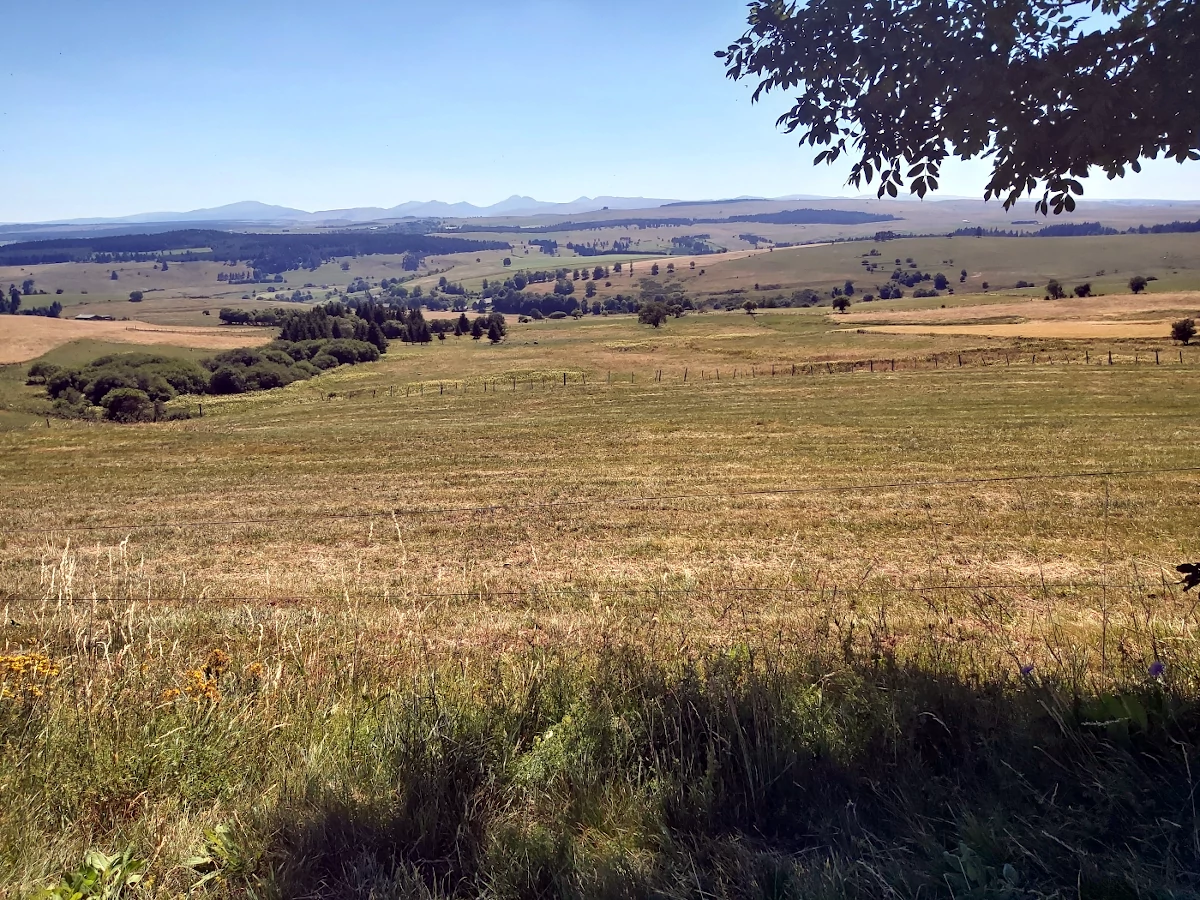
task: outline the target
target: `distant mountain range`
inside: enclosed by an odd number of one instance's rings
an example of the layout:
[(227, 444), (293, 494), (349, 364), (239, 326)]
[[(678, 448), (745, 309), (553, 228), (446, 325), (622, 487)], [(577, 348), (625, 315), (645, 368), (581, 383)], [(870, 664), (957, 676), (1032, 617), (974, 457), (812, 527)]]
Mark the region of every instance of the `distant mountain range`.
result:
[(409, 217), (426, 218), (461, 218), (569, 214), (600, 211), (606, 208), (623, 210), (657, 208), (672, 202), (664, 199), (617, 197), (582, 197), (567, 203), (542, 202), (530, 197), (515, 195), (493, 205), (482, 207), (467, 202), (449, 203), (438, 201), (409, 201), (390, 208), (364, 207), (311, 212), (253, 201), (243, 201), (216, 207), (180, 212), (149, 212), (120, 217), (96, 217), (36, 223), (42, 225), (121, 225), (145, 223), (199, 223), (206, 222), (276, 224), (296, 223), (301, 224), (368, 222)]
[[(157, 232), (179, 225), (206, 224), (213, 227), (266, 226), (344, 226), (355, 223), (383, 222), (410, 217), (455, 219), (573, 215), (611, 210), (644, 210), (667, 207), (686, 207), (771, 201), (776, 202), (810, 201), (835, 202), (875, 201), (873, 194), (841, 198), (806, 194), (794, 194), (771, 198), (751, 196), (689, 201), (635, 197), (582, 197), (566, 203), (543, 202), (527, 196), (515, 195), (490, 206), (477, 206), (468, 202), (410, 201), (391, 207), (360, 207), (313, 212), (255, 201), (245, 201), (185, 212), (167, 211), (141, 213), (120, 217), (97, 217), (27, 223), (0, 223), (0, 241), (30, 239), (35, 235), (68, 237), (99, 232), (127, 232), (133, 225)], [(1116, 206), (1175, 206), (1178, 201), (1156, 200), (1092, 201), (1091, 205), (1104, 204)], [(980, 199), (943, 195), (924, 203), (956, 201), (983, 203)], [(899, 199), (916, 201), (903, 193)]]

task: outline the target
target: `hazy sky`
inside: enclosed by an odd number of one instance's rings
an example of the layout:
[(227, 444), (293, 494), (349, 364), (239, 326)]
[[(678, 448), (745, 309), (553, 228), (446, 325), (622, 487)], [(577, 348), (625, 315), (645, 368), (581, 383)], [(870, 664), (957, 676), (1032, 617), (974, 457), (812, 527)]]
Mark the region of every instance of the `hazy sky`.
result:
[[(742, 195), (847, 194), (844, 168), (812, 167), (813, 154), (773, 126), (786, 98), (751, 106), (748, 86), (729, 83), (713, 53), (743, 32), (745, 9), (740, 0), (536, 0), (435, 2), (222, 0), (183, 4), (121, 0), (13, 0), (5, 4), (4, 29), (9, 48), (0, 61), (0, 222), (200, 208), (249, 199), (312, 210), (433, 199), (487, 204), (516, 193), (557, 201), (602, 194), (692, 199)], [(1090, 197), (1200, 199), (1200, 164), (1160, 163), (1123, 182), (1091, 181)], [(944, 193), (981, 197), (985, 167), (974, 163), (946, 173)]]

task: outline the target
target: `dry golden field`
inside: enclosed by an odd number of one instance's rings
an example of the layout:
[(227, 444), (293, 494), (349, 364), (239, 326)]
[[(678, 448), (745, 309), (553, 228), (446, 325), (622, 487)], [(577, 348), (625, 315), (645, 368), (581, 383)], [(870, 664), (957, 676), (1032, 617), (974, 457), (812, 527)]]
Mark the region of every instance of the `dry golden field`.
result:
[(186, 326), (171, 328), (134, 320), (106, 321), (77, 321), (73, 319), (56, 319), (37, 316), (10, 316), (0, 323), (0, 365), (19, 363), (35, 359), (56, 348), (75, 341), (87, 340), (136, 345), (157, 345), (168, 344), (181, 347), (219, 350), (260, 345), (273, 337), (261, 329), (230, 327), (191, 328)]
[[(21, 898), (99, 870), (127, 896), (393, 897), (1024, 896), (1189, 895), (1200, 858), (1190, 779), (1197, 766), (1198, 606), (1173, 567), (1199, 558), (1200, 356), (1164, 335), (1106, 340), (871, 333), (824, 309), (690, 314), (652, 330), (629, 315), (516, 324), (498, 346), (462, 337), (415, 347), (394, 343), (383, 359), (265, 393), (203, 398), (203, 417), (140, 426), (41, 418), (40, 387), (23, 385), (24, 365), (0, 368), (0, 686), (0, 893)], [(1097, 322), (1193, 307), (1194, 295), (1097, 301)], [(113, 346), (68, 344), (44, 359), (73, 364)], [(907, 315), (912, 301), (874, 305), (870, 316)], [(199, 413), (200, 397), (171, 401)]]

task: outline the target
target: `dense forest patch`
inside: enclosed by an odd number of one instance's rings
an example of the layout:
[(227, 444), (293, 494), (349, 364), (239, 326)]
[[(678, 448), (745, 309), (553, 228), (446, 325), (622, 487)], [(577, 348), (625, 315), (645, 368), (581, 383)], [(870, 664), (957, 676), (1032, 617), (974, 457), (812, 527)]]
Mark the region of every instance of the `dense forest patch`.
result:
[(0, 265), (28, 265), (82, 261), (99, 262), (154, 260), (161, 254), (171, 251), (179, 261), (212, 260), (231, 262), (245, 261), (255, 272), (276, 273), (304, 268), (313, 269), (334, 258), (385, 254), (406, 256), (414, 271), (424, 256), (509, 249), (508, 243), (395, 232), (365, 232), (351, 231), (316, 234), (250, 234), (198, 229), (188, 229), (155, 234), (143, 234), (21, 242), (0, 247)]

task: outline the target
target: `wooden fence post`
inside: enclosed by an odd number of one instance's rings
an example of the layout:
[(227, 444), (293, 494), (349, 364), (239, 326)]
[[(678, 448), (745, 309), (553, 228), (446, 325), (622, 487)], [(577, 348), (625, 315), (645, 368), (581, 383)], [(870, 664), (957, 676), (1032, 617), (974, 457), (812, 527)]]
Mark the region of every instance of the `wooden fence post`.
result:
[(962, 367), (963, 363), (962, 362), (962, 355), (958, 353), (958, 367)]
[(1113, 361), (1112, 354), (1111, 350), (1109, 351), (1108, 352), (1108, 363), (1110, 366), (1113, 365)]
[(1086, 364), (1090, 364), (1090, 351), (1086, 350), (1085, 351), (1085, 362)]
[(563, 374), (563, 382), (564, 388), (567, 384), (567, 374), (565, 371)]
[(895, 362), (894, 357), (890, 362), (890, 367), (892, 372), (896, 371), (895, 370)]
[(1159, 359), (1159, 352), (1156, 348), (1155, 353), (1155, 364), (1158, 365), (1160, 364)]
[(683, 382), (686, 383), (687, 381), (688, 374), (688, 370), (685, 366), (685, 370), (683, 376)]
[(870, 372), (874, 372), (873, 360), (872, 359), (869, 363), (870, 367)]
[(794, 377), (796, 372), (796, 367), (794, 363), (793, 363), (791, 367), (791, 376)]

